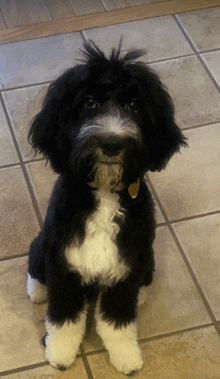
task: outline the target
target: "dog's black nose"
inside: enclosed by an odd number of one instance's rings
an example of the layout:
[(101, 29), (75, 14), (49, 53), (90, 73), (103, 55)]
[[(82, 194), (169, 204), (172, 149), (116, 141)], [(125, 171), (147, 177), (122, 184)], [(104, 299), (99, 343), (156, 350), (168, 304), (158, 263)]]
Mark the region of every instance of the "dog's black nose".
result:
[(107, 155), (108, 156), (116, 156), (120, 153), (123, 148), (123, 142), (117, 138), (113, 136), (109, 136), (108, 139), (102, 142), (102, 150), (103, 154)]

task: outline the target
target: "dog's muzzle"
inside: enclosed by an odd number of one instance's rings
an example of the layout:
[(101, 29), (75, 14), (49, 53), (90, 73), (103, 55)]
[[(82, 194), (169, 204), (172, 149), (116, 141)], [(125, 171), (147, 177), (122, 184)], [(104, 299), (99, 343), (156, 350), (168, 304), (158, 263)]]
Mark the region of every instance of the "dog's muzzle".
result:
[(133, 156), (133, 153), (141, 143), (141, 139), (139, 130), (136, 124), (132, 121), (125, 118), (121, 118), (119, 114), (112, 116), (104, 116), (95, 119), (82, 125), (82, 127), (78, 135), (76, 147), (73, 155), (76, 163), (79, 174), (84, 170), (88, 175), (87, 183), (94, 188), (103, 188), (115, 192), (122, 190), (124, 186), (122, 178), (123, 178), (124, 169), (127, 164), (125, 158), (129, 151)]

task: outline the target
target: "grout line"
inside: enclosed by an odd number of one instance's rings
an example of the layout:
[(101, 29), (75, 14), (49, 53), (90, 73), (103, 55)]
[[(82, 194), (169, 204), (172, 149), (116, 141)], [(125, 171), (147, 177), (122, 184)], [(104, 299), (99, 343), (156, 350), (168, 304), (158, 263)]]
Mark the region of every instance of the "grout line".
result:
[(197, 52), (200, 54), (209, 53), (216, 52), (220, 50), (220, 46), (217, 48), (216, 48), (208, 50), (203, 50)]
[(202, 58), (200, 54), (202, 53), (198, 52), (193, 42), (190, 38), (181, 22), (178, 17), (179, 16), (174, 14), (173, 17), (188, 42), (196, 55), (196, 56), (200, 62), (206, 72), (214, 85), (219, 93), (220, 93), (220, 88), (217, 82), (213, 76), (209, 69)]
[(185, 128), (181, 128), (182, 131), (186, 131), (196, 129), (201, 127), (205, 127), (219, 124), (220, 122), (220, 121), (212, 121), (214, 122), (209, 122), (204, 124), (200, 124), (198, 125), (192, 126)]
[[(0, 170), (7, 169), (7, 168), (11, 168), (21, 166), (21, 163), (19, 162), (15, 163), (13, 163), (0, 166)], [(34, 163), (39, 162), (45, 162), (45, 166), (47, 163), (45, 160), (45, 158), (39, 158), (35, 160), (24, 160), (24, 163), (25, 165)]]
[(11, 91), (16, 90), (32, 87), (47, 85), (50, 85), (52, 81), (56, 79), (56, 78), (54, 79), (50, 79), (52, 80), (48, 81), (37, 83), (26, 84), (19, 86), (7, 88), (2, 88), (0, 91), (1, 93), (2, 91), (2, 93)]
[[(42, 362), (25, 366), (20, 367), (9, 370), (3, 371), (0, 372), (0, 377), (8, 375), (12, 375), (13, 374), (25, 372), (31, 370), (32, 370), (43, 367), (48, 366), (49, 368), (50, 364), (48, 361), (44, 361), (46, 362)], [(81, 358), (81, 354), (77, 354), (76, 359), (74, 362), (78, 359)], [(58, 370), (57, 369), (58, 377), (60, 371)], [(92, 377), (91, 379), (93, 379)], [(41, 377), (42, 379), (42, 376)], [(54, 379), (54, 376), (53, 377)]]
[(153, 65), (158, 63), (170, 61), (178, 59), (182, 59), (195, 56), (195, 53), (193, 52), (191, 53), (190, 53), (183, 55), (176, 56), (167, 58), (163, 58), (158, 60), (146, 62), (143, 62), (147, 65)]
[(220, 328), (213, 312), (199, 283), (186, 255), (176, 234), (172, 226), (170, 225), (169, 229), (176, 244), (180, 252), (185, 263), (193, 281), (205, 306), (207, 311), (219, 336), (220, 338)]
[[(54, 17), (52, 15), (52, 13), (51, 13), (47, 4), (45, 0), (44, 5), (45, 5), (48, 12), (52, 20), (53, 23), (53, 21), (55, 21)], [(49, 22), (51, 22), (52, 21), (48, 21)]]
[(199, 283), (186, 255), (172, 225), (158, 197), (153, 185), (148, 176), (148, 183), (151, 190), (156, 200), (161, 211), (166, 222), (170, 232), (177, 247), (188, 270), (196, 288), (206, 309), (219, 336), (220, 338), (220, 326), (218, 323), (210, 306)]
[(100, 0), (105, 10), (106, 13), (108, 10), (106, 7), (104, 2), (102, 1), (104, 0)]
[(192, 327), (191, 327), (184, 329), (171, 332), (165, 333), (164, 334), (150, 337), (143, 338), (138, 340), (138, 341), (141, 345), (143, 343), (152, 341), (168, 337), (185, 333), (202, 329), (206, 329), (205, 328), (214, 326), (213, 323), (209, 323), (200, 325)]
[(86, 38), (84, 34), (84, 31), (80, 31), (80, 35), (82, 39), (83, 43), (86, 42)]
[(32, 202), (37, 218), (37, 219), (40, 226), (41, 228), (43, 223), (42, 218), (39, 209), (38, 205), (34, 192), (30, 179), (28, 175), (26, 167), (23, 161), (22, 155), (17, 141), (15, 135), (9, 116), (7, 110), (2, 94), (1, 92), (0, 95), (0, 102), (2, 105), (5, 115), (11, 134), (14, 143), (20, 162), (20, 166), (22, 170), (29, 192), (30, 198)]
[[(178, 330), (157, 335), (143, 338), (138, 339), (138, 342), (140, 345), (144, 343), (172, 336), (189, 332), (196, 330), (205, 329), (205, 328), (214, 326), (213, 323), (208, 323), (206, 324), (198, 325), (196, 326)], [(93, 355), (106, 353), (108, 351), (104, 348), (96, 350), (87, 352), (86, 355), (87, 357)]]
[(15, 259), (19, 259), (24, 257), (28, 257), (28, 253), (24, 253), (24, 254), (9, 256), (4, 257), (0, 258), (0, 263), (7, 262), (8, 262)]
[[(76, 15), (72, 5), (70, 1), (68, 0), (69, 5), (71, 8), (74, 15), (75, 18), (76, 16)], [(72, 17), (74, 16), (69, 16)]]
[(90, 351), (86, 353), (85, 353), (87, 357), (93, 355), (105, 353), (107, 352), (108, 353), (107, 349), (103, 348), (100, 348), (100, 349), (92, 351)]
[(89, 379), (94, 379), (91, 368), (90, 367), (87, 357), (87, 355), (84, 350), (83, 346), (81, 344), (80, 350), (81, 348), (81, 355), (85, 368), (86, 371)]
[(169, 220), (170, 224), (179, 223), (181, 222), (193, 220), (206, 217), (214, 215), (220, 214), (220, 210), (215, 210), (217, 211), (213, 211), (211, 212), (205, 213), (198, 215), (194, 215), (182, 218), (183, 219), (179, 219)]
[(31, 365), (21, 367), (10, 370), (8, 370), (0, 372), (0, 377), (7, 375), (14, 374), (27, 371), (30, 370), (43, 367), (49, 365), (49, 363), (47, 362), (43, 362), (39, 363)]
[(74, 17), (69, 17), (65, 19), (61, 19), (50, 22), (44, 22), (7, 29), (3, 29), (0, 38), (0, 42), (1, 44), (24, 40), (33, 39), (48, 36), (80, 31), (81, 30), (89, 29), (118, 24), (127, 22), (140, 20), (168, 15), (201, 9), (210, 8), (215, 7), (219, 5), (219, 0), (172, 0), (168, 1), (165, 1), (140, 5), (105, 11)]
[[(6, 20), (3, 14), (2, 9), (0, 9), (0, 12), (2, 16), (6, 29), (8, 29), (8, 27), (6, 21)], [(1, 7), (0, 6), (0, 8), (1, 8)]]

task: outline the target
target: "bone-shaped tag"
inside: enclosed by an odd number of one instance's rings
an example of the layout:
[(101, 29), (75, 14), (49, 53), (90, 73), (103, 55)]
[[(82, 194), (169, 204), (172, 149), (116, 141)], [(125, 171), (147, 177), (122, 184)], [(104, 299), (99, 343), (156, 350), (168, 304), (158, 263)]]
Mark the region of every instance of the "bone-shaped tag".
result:
[(140, 183), (140, 179), (138, 179), (137, 182), (130, 184), (130, 187), (129, 185), (128, 189), (129, 194), (133, 199), (137, 197), (139, 191)]

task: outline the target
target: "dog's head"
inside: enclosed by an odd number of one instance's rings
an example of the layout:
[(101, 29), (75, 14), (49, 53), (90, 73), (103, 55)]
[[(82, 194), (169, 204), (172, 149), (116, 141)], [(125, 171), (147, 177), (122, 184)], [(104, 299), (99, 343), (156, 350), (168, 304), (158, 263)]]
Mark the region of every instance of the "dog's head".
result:
[(109, 180), (109, 183), (118, 183), (122, 179), (130, 183), (140, 177), (148, 170), (154, 171), (163, 169), (171, 156), (186, 144), (184, 136), (175, 123), (173, 102), (156, 74), (142, 63), (136, 62), (136, 59), (143, 55), (143, 51), (137, 50), (126, 53), (124, 57), (120, 58), (120, 45), (118, 50), (113, 49), (108, 60), (94, 43), (85, 43), (86, 62), (70, 69), (50, 85), (41, 111), (34, 119), (29, 134), (29, 140), (36, 151), (43, 153), (50, 162), (55, 171), (62, 174), (75, 170), (83, 180), (89, 182)]

